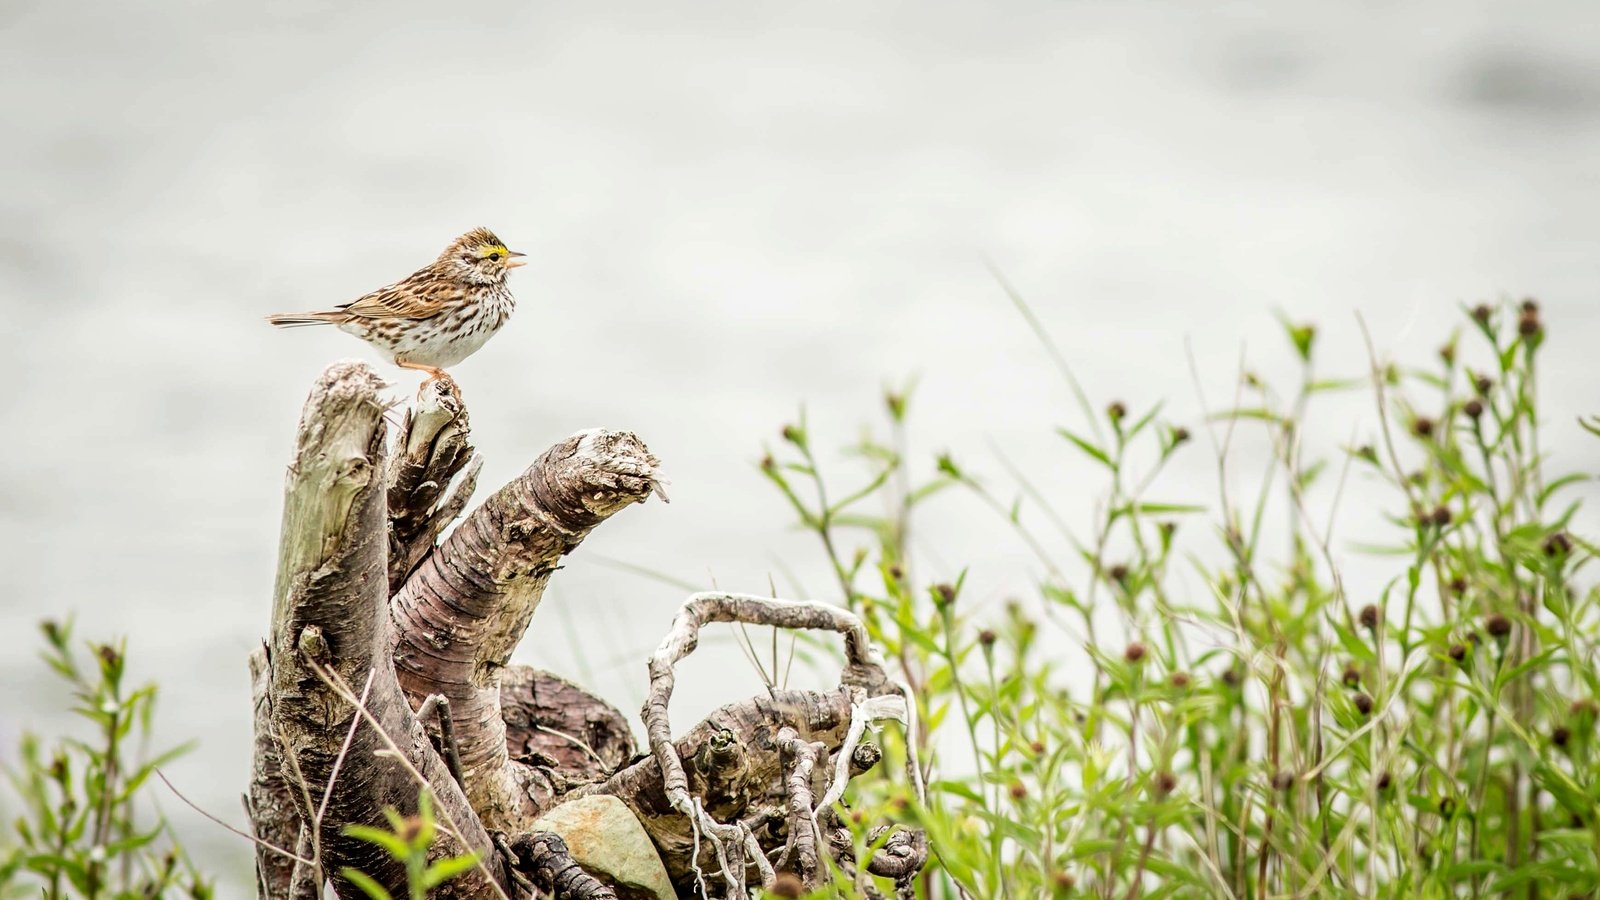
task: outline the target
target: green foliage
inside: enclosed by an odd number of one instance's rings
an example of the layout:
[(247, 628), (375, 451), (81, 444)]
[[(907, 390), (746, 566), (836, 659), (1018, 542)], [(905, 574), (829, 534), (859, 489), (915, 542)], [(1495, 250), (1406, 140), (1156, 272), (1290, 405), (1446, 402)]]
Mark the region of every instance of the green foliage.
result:
[(42, 659), (73, 689), (74, 711), (93, 726), (94, 739), (63, 738), (48, 747), (33, 733), (23, 736), (17, 762), (4, 770), (21, 808), (7, 839), (0, 843), (0, 896), (111, 898), (137, 898), (185, 895), (201, 899), (213, 896), (210, 884), (191, 865), (167, 832), (166, 823), (139, 815), (137, 798), (157, 768), (189, 749), (187, 745), (155, 754), (145, 753), (156, 696), (154, 684), (128, 691), (124, 683), (126, 661), (123, 644), (88, 644), (88, 666), (73, 647), (70, 623), (45, 622), (41, 627), (47, 646)]
[[(1205, 425), (1220, 476), (1215, 504), (1201, 508), (1152, 494), (1167, 463), (1196, 445), (1187, 429), (1115, 402), (1096, 415), (1055, 352), (1089, 422), (1060, 432), (1068, 450), (1092, 462), (1106, 480), (1088, 533), (1071, 530), (1025, 473), (1011, 470), (1019, 496), (1007, 500), (947, 454), (919, 481), (906, 455), (907, 398), (887, 396), (889, 435), (850, 448), (867, 470), (852, 489), (825, 478), (803, 420), (760, 465), (822, 545), (847, 603), (902, 669), (919, 698), (921, 758), (931, 766), (926, 804), (884, 779), (860, 779), (851, 790), (863, 828), (892, 819), (926, 828), (932, 850), (924, 897), (1171, 896), (1447, 897), (1509, 893), (1592, 896), (1600, 887), (1600, 704), (1600, 588), (1582, 576), (1596, 545), (1572, 532), (1579, 506), (1569, 490), (1588, 474), (1546, 474), (1536, 376), (1545, 327), (1534, 303), (1468, 309), (1466, 335), (1449, 339), (1434, 364), (1416, 369), (1373, 363), (1370, 376), (1328, 380), (1317, 373), (1317, 329), (1283, 322), (1301, 377), (1286, 394), (1245, 373), (1236, 407), (1210, 415)], [(990, 508), (1037, 557), (1045, 576), (1034, 596), (994, 611), (972, 611), (963, 580), (931, 585), (913, 574), (906, 538), (930, 496), (962, 488)], [(1321, 459), (1307, 445), (1319, 396), (1356, 389), (1371, 392), (1380, 424), (1363, 442)], [(1335, 537), (1340, 501), (1352, 476), (1379, 494), (1388, 532)], [(1354, 546), (1388, 577), (1380, 591), (1348, 596), (1336, 553)], [(1241, 496), (1228, 471), (1246, 429), (1263, 434), (1270, 449), (1252, 472), (1260, 486)], [(885, 735), (886, 773), (906, 758), (893, 733)]]
[[(384, 813), (389, 822), (391, 831), (359, 825), (347, 825), (342, 830), (344, 834), (380, 847), (394, 859), (405, 864), (407, 876), (408, 897), (412, 900), (424, 900), (430, 890), (471, 869), (479, 862), (476, 854), (442, 858), (429, 864), (429, 851), (438, 833), (430, 793), (424, 788), (419, 794), (419, 811), (417, 816), (404, 817), (392, 808), (385, 808)], [(345, 866), (339, 871), (342, 877), (358, 887), (370, 900), (393, 900), (390, 892), (364, 872)]]

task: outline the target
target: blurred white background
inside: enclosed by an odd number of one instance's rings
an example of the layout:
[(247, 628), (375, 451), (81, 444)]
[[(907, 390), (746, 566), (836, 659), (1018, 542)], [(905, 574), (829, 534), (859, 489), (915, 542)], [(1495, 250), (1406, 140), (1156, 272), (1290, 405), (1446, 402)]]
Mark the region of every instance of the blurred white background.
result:
[[(1361, 312), (1383, 354), (1426, 365), (1464, 302), (1534, 294), (1550, 327), (1545, 375), (1556, 467), (1595, 467), (1595, 444), (1577, 436), (1573, 415), (1596, 410), (1600, 316), (1600, 16), (1585, 2), (1255, 3), (1128, 2), (692, 4), (217, 3), (143, 0), (93, 5), (7, 0), (0, 4), (0, 300), (11, 385), (0, 397), (8, 432), (0, 474), (0, 758), (9, 759), (22, 728), (60, 728), (62, 696), (34, 659), (34, 622), (76, 612), (82, 637), (129, 636), (135, 674), (162, 682), (161, 738), (202, 744), (170, 774), (198, 803), (237, 822), (250, 742), (246, 656), (266, 628), (284, 466), (306, 387), (329, 360), (376, 354), (335, 330), (276, 332), (260, 320), (267, 312), (327, 307), (410, 273), (466, 228), (486, 224), (533, 261), (512, 277), (520, 312), (482, 352), (457, 368), (491, 489), (569, 432), (595, 425), (636, 430), (666, 463), (674, 503), (629, 509), (594, 535), (559, 574), (518, 657), (578, 677), (631, 713), (643, 697), (644, 662), (683, 592), (603, 563), (621, 558), (701, 585), (835, 597), (818, 556), (753, 464), (803, 402), (823, 446), (846, 444), (877, 414), (882, 387), (919, 375), (911, 429), (920, 467), (943, 448), (1011, 493), (991, 444), (1034, 471), (1071, 522), (1086, 522), (1099, 485), (1051, 430), (1079, 418), (1049, 360), (982, 265), (989, 256), (1031, 301), (1099, 406), (1115, 398), (1199, 427), (1186, 341), (1214, 407), (1230, 396), (1241, 352), (1266, 375), (1293, 372), (1274, 312), (1319, 323), (1325, 372), (1353, 376), (1366, 367), (1355, 314)], [(952, 494), (935, 503), (918, 541), (926, 575), (947, 578), (968, 564), (970, 609), (982, 611), (1030, 583), (1040, 567), (971, 499)], [(725, 639), (689, 663), (676, 713), (681, 724), (756, 689), (756, 675)], [(248, 846), (168, 799), (164, 808), (231, 897), (249, 893)], [(1369, 396), (1328, 400), (1321, 450), (1372, 433)], [(1174, 494), (1209, 497), (1215, 469), (1201, 441), (1165, 484)], [(418, 377), (385, 367), (403, 397)], [(1341, 543), (1359, 591), (1362, 559)]]

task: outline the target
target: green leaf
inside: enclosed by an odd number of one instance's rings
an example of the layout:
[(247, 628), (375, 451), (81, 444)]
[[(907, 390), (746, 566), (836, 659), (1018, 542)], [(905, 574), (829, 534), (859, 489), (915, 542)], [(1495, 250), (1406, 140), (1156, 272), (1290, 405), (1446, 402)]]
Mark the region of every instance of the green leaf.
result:
[(372, 878), (364, 873), (350, 867), (344, 867), (340, 869), (341, 877), (360, 888), (371, 900), (392, 900), (390, 893)]
[(351, 824), (344, 827), (341, 832), (347, 836), (382, 847), (392, 855), (395, 859), (402, 860), (408, 856), (408, 846), (398, 835), (384, 830), (367, 826)]
[(1164, 402), (1159, 402), (1131, 426), (1125, 433), (1127, 438), (1131, 439), (1143, 430), (1153, 419), (1164, 405)]
[(1110, 469), (1114, 468), (1111, 458), (1106, 452), (1088, 441), (1076, 435), (1064, 428), (1057, 428), (1057, 433), (1067, 439), (1088, 455)]
[(436, 862), (425, 871), (422, 878), (424, 887), (430, 889), (472, 869), (477, 865), (479, 857), (474, 853), (462, 856), (443, 859)]
[(1309, 362), (1316, 335), (1316, 329), (1314, 325), (1308, 324), (1291, 324), (1280, 312), (1280, 320), (1297, 354), (1303, 362)]
[(1209, 417), (1209, 421), (1227, 421), (1235, 419), (1254, 419), (1272, 423), (1280, 423), (1284, 420), (1280, 415), (1264, 408), (1234, 408), (1213, 413)]
[(974, 788), (966, 782), (954, 780), (936, 780), (927, 785), (930, 790), (956, 795), (973, 802), (981, 804), (985, 802), (983, 796)]
[(1572, 484), (1579, 483), (1591, 480), (1593, 476), (1583, 473), (1572, 473), (1549, 482), (1543, 490), (1539, 492), (1537, 500), (1538, 505), (1542, 506), (1554, 493), (1563, 488)]

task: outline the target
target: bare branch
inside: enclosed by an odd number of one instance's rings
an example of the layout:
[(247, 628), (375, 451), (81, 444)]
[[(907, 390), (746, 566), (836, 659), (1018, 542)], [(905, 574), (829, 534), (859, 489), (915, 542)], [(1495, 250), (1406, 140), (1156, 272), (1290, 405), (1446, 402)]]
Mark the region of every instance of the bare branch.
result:
[(619, 510), (649, 498), (655, 487), (657, 461), (632, 433), (597, 431), (582, 432), (552, 447), (528, 469), (473, 511), (436, 551), (426, 557), (394, 597), (391, 606), (396, 636), (393, 660), (401, 682), (414, 704), (435, 693), (448, 697), (469, 797), (487, 827), (512, 833), (524, 832), (556, 792), (547, 776), (511, 762), (507, 753), (505, 724), (500, 715), (500, 679), (515, 645), (519, 642), (561, 557), (571, 552), (594, 527)]
[(433, 548), (440, 533), (461, 513), (475, 487), (483, 462), (470, 443), (470, 422), (456, 383), (451, 379), (438, 379), (424, 386), (415, 407), (407, 409), (396, 443), (396, 456), (389, 470), (387, 497), (389, 512), (389, 591), (393, 595)]

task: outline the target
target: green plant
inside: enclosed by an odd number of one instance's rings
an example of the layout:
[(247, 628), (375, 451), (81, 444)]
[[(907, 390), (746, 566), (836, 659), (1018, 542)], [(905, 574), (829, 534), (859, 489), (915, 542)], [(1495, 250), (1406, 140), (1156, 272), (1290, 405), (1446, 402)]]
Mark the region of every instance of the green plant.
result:
[(44, 662), (72, 687), (76, 713), (93, 725), (94, 739), (63, 738), (48, 747), (33, 733), (23, 737), (17, 762), (5, 772), (22, 809), (13, 822), (14, 845), (0, 847), (0, 894), (51, 898), (158, 897), (179, 891), (200, 899), (212, 896), (211, 884), (197, 872), (168, 833), (164, 822), (139, 812), (138, 794), (158, 767), (189, 749), (187, 745), (151, 755), (146, 752), (157, 689), (151, 684), (129, 691), (124, 683), (126, 660), (123, 643), (87, 644), (90, 662), (86, 667), (72, 641), (71, 623), (46, 622), (40, 627), (46, 642)]
[[(407, 818), (391, 808), (385, 808), (384, 812), (392, 831), (358, 825), (347, 825), (342, 830), (344, 834), (380, 847), (393, 858), (405, 864), (407, 876), (407, 896), (412, 900), (424, 900), (430, 890), (474, 867), (479, 860), (475, 854), (442, 858), (430, 863), (429, 852), (437, 835), (437, 826), (430, 793), (424, 788), (419, 795), (419, 813)], [(345, 866), (339, 871), (342, 877), (358, 887), (372, 900), (392, 900), (390, 892), (364, 872)]]
[[(1060, 436), (1105, 476), (1095, 519), (1081, 532), (1068, 526), (1031, 474), (1012, 469), (1014, 500), (947, 455), (919, 479), (904, 451), (908, 403), (901, 392), (885, 397), (890, 434), (851, 447), (866, 473), (848, 490), (824, 476), (805, 421), (789, 426), (760, 466), (819, 540), (845, 600), (903, 669), (920, 702), (922, 758), (932, 764), (926, 804), (886, 781), (858, 781), (861, 821), (914, 820), (927, 830), (934, 856), (919, 890), (927, 897), (1148, 896), (1589, 896), (1600, 889), (1600, 775), (1595, 748), (1600, 692), (1600, 587), (1581, 576), (1597, 551), (1572, 529), (1579, 504), (1568, 493), (1587, 473), (1546, 474), (1537, 373), (1546, 331), (1535, 302), (1467, 309), (1465, 334), (1452, 335), (1429, 366), (1372, 363), (1355, 376), (1328, 380), (1319, 370), (1315, 327), (1283, 323), (1301, 375), (1287, 392), (1242, 372), (1237, 403), (1193, 427), (1209, 437), (1218, 475), (1216, 502), (1201, 508), (1161, 495), (1167, 463), (1198, 445), (1190, 429), (1114, 402), (1097, 414), (1063, 364), (1086, 423)], [(1045, 575), (1035, 596), (987, 612), (968, 609), (966, 572), (940, 584), (915, 576), (906, 538), (930, 497), (958, 486), (992, 510), (1036, 556)], [(1324, 458), (1309, 450), (1319, 397), (1369, 390), (1378, 415), (1371, 434)], [(1350, 478), (1376, 493), (1389, 533), (1336, 538)], [(1230, 471), (1244, 429), (1260, 429), (1267, 449), (1243, 495)], [(1378, 590), (1348, 594), (1339, 551), (1353, 548), (1370, 556), (1363, 566), (1385, 574)], [(898, 764), (905, 751), (887, 734), (885, 751)]]

